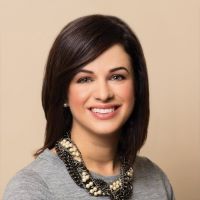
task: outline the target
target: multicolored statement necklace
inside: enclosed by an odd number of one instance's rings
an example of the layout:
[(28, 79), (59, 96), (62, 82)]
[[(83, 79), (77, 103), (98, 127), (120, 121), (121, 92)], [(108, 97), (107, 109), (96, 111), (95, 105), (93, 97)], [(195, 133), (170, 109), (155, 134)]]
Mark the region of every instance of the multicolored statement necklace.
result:
[(101, 179), (96, 179), (94, 178), (86, 167), (81, 155), (81, 154), (76, 145), (71, 141), (70, 137), (66, 136), (68, 137), (63, 138), (56, 143), (55, 148), (57, 153), (59, 157), (64, 163), (70, 175), (77, 185), (84, 189), (92, 196), (108, 196), (112, 200), (129, 200), (132, 194), (133, 184), (133, 168), (124, 160), (126, 159), (121, 159), (121, 164), (122, 164), (120, 172), (120, 177), (116, 180), (110, 183), (108, 183)]

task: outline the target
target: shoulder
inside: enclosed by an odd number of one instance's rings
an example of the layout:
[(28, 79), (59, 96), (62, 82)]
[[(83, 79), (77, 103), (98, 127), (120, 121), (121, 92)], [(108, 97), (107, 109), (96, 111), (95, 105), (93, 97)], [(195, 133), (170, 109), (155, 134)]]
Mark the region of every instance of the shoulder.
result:
[(166, 176), (162, 169), (156, 164), (152, 161), (146, 157), (138, 156), (137, 155), (135, 162), (135, 169), (140, 176), (152, 176), (150, 177), (155, 176), (162, 176), (166, 177)]
[(50, 174), (55, 172), (58, 164), (60, 163), (55, 161), (57, 159), (50, 155), (51, 154), (47, 151), (45, 152), (44, 152), (30, 164), (18, 172), (16, 174), (9, 182), (4, 193), (4, 195), (3, 200), (16, 200), (14, 199), (27, 200), (37, 199), (39, 200), (52, 199), (52, 195), (49, 186), (48, 181), (49, 183), (48, 176), (50, 179)]
[(145, 157), (137, 156), (134, 166), (135, 172), (135, 186), (137, 190), (140, 194), (142, 191), (145, 195), (145, 192), (147, 197), (149, 191), (151, 195), (155, 195), (151, 198), (159, 197), (161, 199), (175, 199), (173, 191), (171, 185), (167, 176), (161, 168), (156, 164), (149, 159)]
[(49, 190), (48, 187), (44, 181), (40, 176), (39, 174), (34, 171), (30, 169), (24, 169), (20, 171), (19, 171), (10, 181), (7, 186), (4, 195), (3, 200), (13, 200), (18, 199), (22, 200), (43, 199), (43, 200), (48, 199)]

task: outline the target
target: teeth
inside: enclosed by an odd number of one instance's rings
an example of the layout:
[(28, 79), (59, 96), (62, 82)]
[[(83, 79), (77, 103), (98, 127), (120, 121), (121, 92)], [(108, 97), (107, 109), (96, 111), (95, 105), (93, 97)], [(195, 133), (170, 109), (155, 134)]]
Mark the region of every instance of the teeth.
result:
[(90, 111), (97, 113), (105, 114), (109, 113), (114, 112), (115, 109), (113, 108), (105, 109), (95, 108), (94, 108)]

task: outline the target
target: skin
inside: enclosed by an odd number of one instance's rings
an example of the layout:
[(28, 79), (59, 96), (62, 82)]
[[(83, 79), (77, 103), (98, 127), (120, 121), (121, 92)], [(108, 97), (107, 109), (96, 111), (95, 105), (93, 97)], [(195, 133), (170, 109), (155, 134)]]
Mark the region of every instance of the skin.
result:
[[(68, 104), (73, 116), (73, 120), (71, 134), (72, 139), (76, 144), (80, 150), (85, 163), (88, 169), (99, 174), (106, 175), (114, 175), (119, 174), (120, 164), (116, 155), (116, 151), (119, 138), (120, 130), (132, 112), (134, 105), (134, 101), (133, 70), (131, 64), (129, 55), (125, 51), (123, 47), (119, 44), (115, 44), (94, 60), (82, 68), (80, 72), (75, 75), (69, 86), (68, 95)], [(105, 109), (112, 109), (113, 112), (104, 113), (92, 112), (92, 108)], [(106, 112), (109, 110), (103, 110)]]

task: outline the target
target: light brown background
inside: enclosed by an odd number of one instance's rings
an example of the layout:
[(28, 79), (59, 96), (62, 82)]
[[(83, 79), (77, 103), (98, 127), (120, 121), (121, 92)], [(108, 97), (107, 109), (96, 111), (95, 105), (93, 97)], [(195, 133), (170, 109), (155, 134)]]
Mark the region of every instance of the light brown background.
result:
[(135, 31), (141, 40), (147, 60), (150, 83), (151, 116), (148, 139), (141, 153), (156, 162), (169, 176), (178, 200), (200, 200), (200, 95), (200, 1), (190, 0), (126, 0), (122, 1), (110, 0), (39, 0), (20, 0), (16, 1), (6, 0), (0, 0), (0, 7), (1, 22), (0, 27), (0, 197), (9, 179), (20, 169), (26, 165), (33, 159), (32, 155), (35, 150), (42, 145), (44, 132), (45, 122), (40, 100), (40, 96), (44, 67), (49, 49), (54, 39), (62, 27), (71, 20), (83, 15), (97, 13), (116, 15), (125, 20)]

